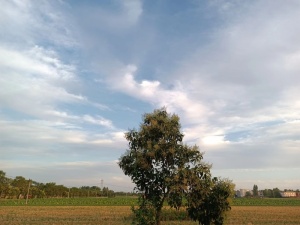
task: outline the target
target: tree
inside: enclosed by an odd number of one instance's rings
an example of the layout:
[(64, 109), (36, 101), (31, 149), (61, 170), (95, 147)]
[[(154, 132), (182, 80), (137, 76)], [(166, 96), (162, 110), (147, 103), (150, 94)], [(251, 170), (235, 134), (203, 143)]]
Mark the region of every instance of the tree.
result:
[(254, 183), (253, 190), (253, 196), (256, 197), (258, 196), (258, 186), (255, 184)]
[[(182, 204), (182, 198), (192, 189), (194, 194), (201, 192), (196, 199), (200, 201), (210, 194), (211, 183), (210, 166), (202, 161), (203, 155), (199, 150), (198, 146), (188, 146), (182, 143), (183, 135), (180, 131), (179, 117), (174, 114), (172, 115), (167, 113), (165, 107), (151, 113), (145, 114), (139, 130), (133, 129), (124, 134), (129, 143), (129, 148), (119, 161), (119, 165), (125, 174), (131, 177), (132, 181), (136, 184), (136, 190), (142, 194), (139, 199), (139, 205), (138, 209), (133, 209), (137, 219), (138, 224), (154, 224), (159, 225), (161, 218), (161, 212), (165, 199), (172, 207), (179, 208)], [(215, 183), (215, 188), (220, 187)], [(197, 187), (193, 189), (193, 185)]]
[(246, 191), (245, 196), (246, 197), (250, 198), (251, 196), (252, 198), (252, 195), (250, 191)]
[(45, 194), (48, 198), (52, 197), (56, 197), (56, 183), (54, 182), (48, 182), (50, 183), (46, 183), (44, 186), (44, 190)]
[(3, 194), (5, 196), (7, 194), (9, 187), (9, 179), (6, 177), (6, 173), (4, 171), (0, 170), (0, 198), (1, 198)]
[(273, 196), (276, 198), (281, 198), (282, 197), (280, 193), (280, 190), (276, 187), (277, 188), (273, 188)]
[(193, 220), (197, 221), (202, 225), (209, 225), (213, 223), (217, 225), (221, 225), (224, 223), (226, 212), (231, 209), (230, 204), (230, 198), (234, 196), (234, 185), (231, 181), (214, 178), (212, 179), (196, 179), (191, 185), (187, 200), (188, 200), (188, 205), (187, 210), (189, 215)]
[(13, 186), (19, 189), (18, 198), (24, 198), (26, 196), (28, 187), (29, 180), (26, 180), (24, 177), (20, 176), (16, 176), (14, 180), (12, 182), (12, 186)]

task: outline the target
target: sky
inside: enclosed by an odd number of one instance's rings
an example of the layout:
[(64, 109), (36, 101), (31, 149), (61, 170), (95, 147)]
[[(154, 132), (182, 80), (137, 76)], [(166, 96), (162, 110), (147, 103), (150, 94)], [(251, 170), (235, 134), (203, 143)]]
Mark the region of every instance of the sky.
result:
[(115, 190), (132, 191), (133, 185), (118, 166), (117, 161), (128, 148), (124, 133), (133, 128), (139, 129), (143, 114), (165, 106), (168, 112), (177, 114), (180, 118), (185, 144), (198, 145), (204, 154), (204, 161), (212, 164), (211, 174), (232, 180), (237, 189), (244, 188), (252, 189), (254, 183), (260, 188), (300, 189), (300, 52), (300, 0), (262, 0), (243, 1), (235, 0), (159, 0), (155, 1), (139, 0), (105, 0), (101, 1), (69, 0), (38, 1), (22, 0), (0, 1), (0, 168), (8, 177), (23, 176), (39, 182), (53, 182), (67, 186), (100, 186), (103, 179), (103, 185)]

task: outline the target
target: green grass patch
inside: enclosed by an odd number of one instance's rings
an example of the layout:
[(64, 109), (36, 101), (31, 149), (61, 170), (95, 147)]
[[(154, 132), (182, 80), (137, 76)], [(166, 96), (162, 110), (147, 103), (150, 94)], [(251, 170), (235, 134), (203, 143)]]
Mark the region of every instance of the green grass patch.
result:
[(233, 198), (232, 205), (235, 206), (300, 206), (300, 198), (235, 198), (234, 200)]
[[(31, 199), (28, 200), (28, 206), (128, 206), (137, 205), (137, 198), (127, 197), (116, 197), (114, 198), (53, 198)], [(236, 198), (232, 200), (232, 206), (300, 206), (300, 198)], [(24, 199), (0, 199), (0, 206), (25, 206), (26, 200)]]

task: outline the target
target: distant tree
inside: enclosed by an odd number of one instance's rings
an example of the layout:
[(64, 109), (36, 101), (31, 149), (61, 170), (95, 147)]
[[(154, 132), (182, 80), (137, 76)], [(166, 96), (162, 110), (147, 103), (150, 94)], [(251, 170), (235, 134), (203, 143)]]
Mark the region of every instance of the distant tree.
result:
[(282, 197), (280, 193), (280, 190), (277, 188), (273, 188), (273, 197), (277, 198), (281, 198)]
[(18, 188), (19, 192), (18, 194), (18, 198), (23, 197), (25, 197), (27, 193), (28, 186), (29, 180), (26, 180), (24, 177), (20, 176), (16, 176), (13, 180), (11, 184), (14, 187)]
[(44, 198), (46, 196), (44, 191), (40, 189), (38, 189), (40, 188), (36, 186), (32, 186), (30, 190), (30, 194), (32, 197), (33, 198)]
[(255, 184), (254, 183), (253, 190), (253, 196), (256, 197), (258, 196), (258, 186)]
[(270, 189), (266, 189), (264, 190), (263, 191), (263, 195), (266, 197), (273, 198), (274, 197), (273, 192), (274, 191)]
[(245, 197), (251, 197), (252, 195), (250, 191), (248, 191), (245, 193)]
[(4, 196), (8, 194), (9, 186), (9, 180), (6, 176), (6, 173), (4, 171), (0, 170), (0, 198), (1, 198), (3, 194)]
[(115, 195), (114, 191), (111, 190), (107, 187), (103, 187), (102, 192), (102, 196), (107, 197), (114, 197)]
[(70, 188), (70, 197), (80, 197), (80, 189), (77, 187), (74, 187)]
[(20, 193), (20, 189), (18, 187), (10, 186), (8, 190), (8, 197), (11, 198), (19, 198)]
[(54, 182), (48, 182), (50, 183), (46, 183), (44, 186), (45, 195), (48, 197), (56, 197), (56, 183)]

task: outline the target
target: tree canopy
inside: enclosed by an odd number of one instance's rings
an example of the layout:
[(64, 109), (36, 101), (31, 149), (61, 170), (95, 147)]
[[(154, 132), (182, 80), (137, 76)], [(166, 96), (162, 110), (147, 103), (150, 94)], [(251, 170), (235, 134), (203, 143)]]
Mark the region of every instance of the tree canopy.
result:
[[(181, 126), (179, 122), (179, 117), (174, 114), (168, 114), (165, 108), (161, 108), (151, 113), (144, 114), (139, 130), (133, 129), (124, 134), (129, 143), (129, 148), (119, 160), (119, 165), (125, 174), (129, 176), (136, 185), (136, 190), (142, 194), (139, 201), (139, 209), (133, 210), (136, 215), (139, 224), (160, 224), (160, 215), (164, 202), (167, 201), (169, 205), (178, 209), (182, 206), (184, 197), (191, 200), (195, 195), (200, 202), (204, 199), (208, 201), (213, 201), (215, 205), (221, 202), (229, 196), (222, 188), (222, 182), (212, 181), (210, 171), (211, 166), (203, 161), (203, 153), (201, 153), (198, 146), (189, 146), (183, 143), (183, 134), (180, 130)], [(189, 204), (190, 210), (200, 208), (192, 200)], [(197, 215), (191, 218), (198, 220)], [(228, 208), (224, 206), (221, 211)], [(218, 213), (216, 209), (214, 212)]]
[[(36, 181), (32, 181), (21, 176), (17, 176), (14, 178), (10, 178), (6, 177), (6, 173), (0, 169), (0, 198), (25, 198), (27, 194), (28, 190), (28, 185), (29, 187), (29, 196), (32, 198), (36, 198), (67, 197), (98, 197), (102, 196), (109, 197), (114, 197), (115, 195), (114, 191), (106, 187), (101, 188), (96, 186), (83, 186), (79, 188), (77, 187), (67, 187), (63, 185), (59, 185), (54, 182), (42, 183)], [(31, 185), (28, 184), (30, 181)]]

